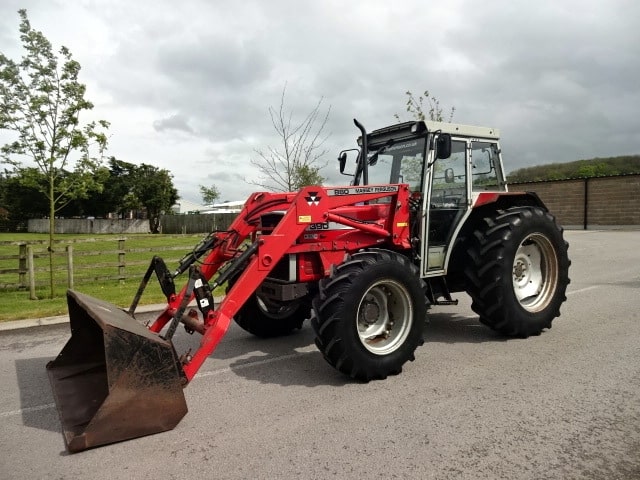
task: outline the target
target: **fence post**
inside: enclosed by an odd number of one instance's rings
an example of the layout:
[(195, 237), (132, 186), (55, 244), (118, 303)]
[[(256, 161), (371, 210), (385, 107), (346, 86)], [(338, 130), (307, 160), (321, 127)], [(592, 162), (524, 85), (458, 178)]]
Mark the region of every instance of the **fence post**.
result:
[(73, 290), (74, 286), (74, 282), (73, 259), (73, 245), (66, 245), (67, 259), (67, 266), (68, 288)]
[(124, 285), (125, 277), (125, 239), (118, 239), (118, 269), (119, 283)]
[(29, 290), (30, 294), (29, 296), (30, 300), (38, 300), (38, 299), (35, 293), (35, 273), (34, 260), (33, 249), (31, 245), (27, 245), (27, 263), (29, 282)]
[(583, 197), (584, 195), (583, 217), (583, 229), (586, 230), (588, 229), (588, 221), (589, 199), (589, 195), (588, 182), (589, 178), (585, 178), (584, 181), (584, 192)]
[(19, 273), (19, 290), (26, 289), (27, 285), (27, 271), (28, 273), (27, 264), (27, 243), (19, 243), (19, 263), (18, 267)]

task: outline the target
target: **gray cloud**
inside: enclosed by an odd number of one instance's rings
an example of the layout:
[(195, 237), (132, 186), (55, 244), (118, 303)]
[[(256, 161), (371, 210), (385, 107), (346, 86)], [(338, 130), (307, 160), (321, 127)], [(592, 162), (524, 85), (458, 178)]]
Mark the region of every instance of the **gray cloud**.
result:
[[(505, 0), (480, 4), (465, 0), (429, 5), (413, 0), (396, 5), (385, 1), (313, 2), (300, 9), (295, 1), (185, 2), (177, 10), (173, 2), (95, 2), (73, 8), (62, 2), (51, 4), (36, 0), (24, 0), (33, 24), (55, 43), (67, 45), (83, 66), (83, 75), (99, 115), (110, 114), (114, 134), (111, 154), (132, 161), (154, 163), (171, 170), (182, 197), (199, 201), (198, 184), (217, 183), (226, 200), (242, 199), (255, 188), (243, 181), (257, 175), (250, 163), (255, 149), (278, 144), (268, 114), (269, 106), (278, 107), (283, 86), (287, 84), (286, 104), (294, 121), (304, 117), (321, 97), (330, 109), (327, 167), (322, 172), (330, 183), (346, 183), (349, 179), (337, 173), (335, 158), (340, 149), (354, 146), (358, 132), (351, 122), (355, 116), (370, 130), (395, 122), (394, 113), (404, 114), (405, 90), (420, 93), (427, 88), (446, 108), (456, 106), (455, 122), (486, 125), (501, 128), (507, 171), (528, 165), (639, 152), (640, 130), (637, 108), (640, 103), (640, 34), (635, 24), (640, 15), (640, 4), (631, 0), (540, 2)], [(0, 40), (6, 45), (17, 30), (17, 4), (0, 5)]]
[(188, 119), (184, 116), (180, 114), (174, 114), (164, 118), (160, 119), (153, 122), (153, 127), (156, 131), (161, 132), (168, 130), (182, 131), (188, 133), (192, 133), (195, 131), (190, 127)]

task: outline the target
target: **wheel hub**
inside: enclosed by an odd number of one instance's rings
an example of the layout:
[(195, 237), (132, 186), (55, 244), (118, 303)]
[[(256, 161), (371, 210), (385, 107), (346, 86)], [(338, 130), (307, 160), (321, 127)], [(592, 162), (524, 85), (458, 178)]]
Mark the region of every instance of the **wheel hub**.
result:
[(371, 325), (375, 324), (378, 320), (380, 316), (380, 307), (375, 302), (371, 301), (366, 301), (362, 309), (362, 319), (367, 325)]
[(522, 282), (529, 273), (529, 261), (516, 258), (513, 271), (514, 279), (517, 282)]

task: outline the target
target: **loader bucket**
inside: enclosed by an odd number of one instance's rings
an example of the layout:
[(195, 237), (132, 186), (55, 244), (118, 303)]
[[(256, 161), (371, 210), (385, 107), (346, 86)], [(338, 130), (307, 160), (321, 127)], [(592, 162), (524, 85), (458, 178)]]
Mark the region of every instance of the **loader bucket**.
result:
[(115, 305), (69, 290), (67, 296), (72, 336), (56, 359), (48, 363), (47, 368), (68, 452), (74, 453), (93, 447), (173, 429), (188, 411), (183, 391), (183, 371), (171, 342), (150, 331)]

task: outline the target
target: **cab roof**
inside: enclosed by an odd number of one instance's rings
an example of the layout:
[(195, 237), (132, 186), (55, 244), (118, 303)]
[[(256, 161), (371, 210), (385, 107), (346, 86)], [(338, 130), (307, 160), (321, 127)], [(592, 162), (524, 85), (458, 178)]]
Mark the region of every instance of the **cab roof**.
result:
[[(440, 131), (458, 137), (476, 138), (498, 140), (500, 131), (496, 128), (466, 125), (453, 123), (429, 121), (411, 121), (390, 125), (373, 131), (367, 134), (370, 145), (379, 145), (384, 143), (391, 139), (395, 141), (401, 140), (404, 138), (411, 138), (422, 133)], [(358, 144), (361, 145), (362, 138), (358, 138)]]
[(444, 133), (447, 133), (453, 136), (474, 137), (492, 139), (499, 139), (500, 133), (499, 129), (490, 127), (475, 126), (460, 124), (443, 122), (427, 121), (425, 123), (429, 132), (440, 130)]

